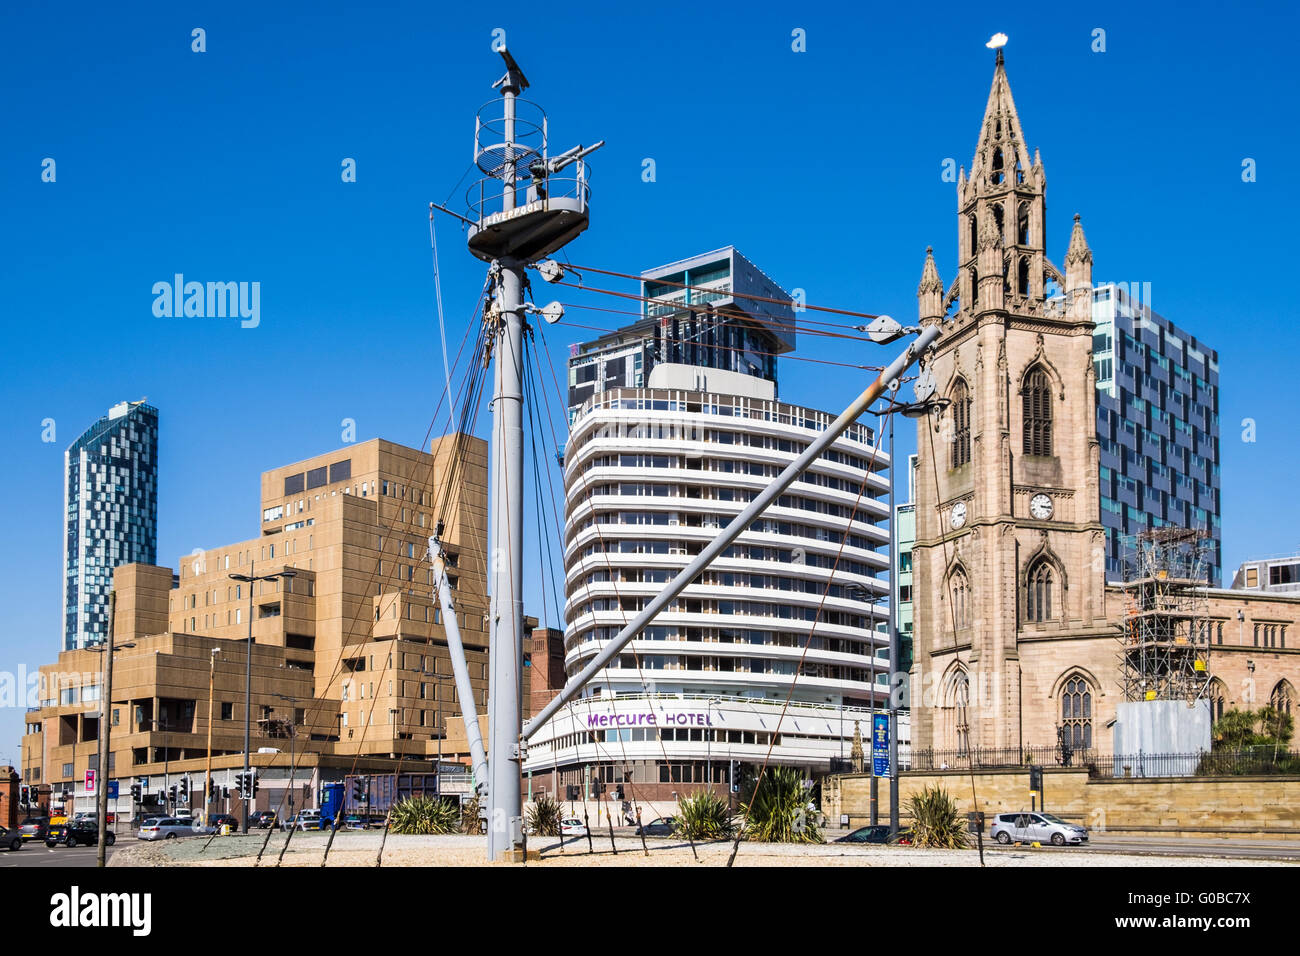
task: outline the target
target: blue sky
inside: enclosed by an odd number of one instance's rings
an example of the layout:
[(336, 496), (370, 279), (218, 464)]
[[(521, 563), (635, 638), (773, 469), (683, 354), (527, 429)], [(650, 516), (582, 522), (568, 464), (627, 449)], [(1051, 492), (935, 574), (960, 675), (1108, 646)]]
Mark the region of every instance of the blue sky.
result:
[[(1276, 292), (1289, 277), (1297, 209), (1294, 37), (1298, 16), (1282, 5), (1092, 4), (1086, 9), (1038, 7), (1022, 27), (987, 6), (743, 3), (561, 6), (497, 3), (489, 16), (451, 4), (153, 4), (8, 8), (1, 23), (0, 291), (4, 328), (1, 437), (7, 456), (0, 572), (0, 672), (50, 661), (60, 645), (62, 450), (116, 400), (146, 397), (161, 410), (159, 562), (257, 534), (260, 471), (341, 446), (342, 419), (355, 419), (358, 436), (417, 444), (428, 426), (442, 378), (427, 227), (427, 202), (445, 200), (469, 165), (474, 113), (501, 72), (491, 32), (502, 28), (550, 118), (553, 147), (608, 140), (593, 158), (593, 227), (567, 250), (572, 261), (630, 272), (732, 242), (785, 288), (805, 288), (809, 302), (911, 318), (925, 246), (932, 244), (945, 282), (954, 275), (955, 187), (940, 178), (945, 158), (969, 165), (993, 69), (988, 36), (1008, 32), (1007, 69), (1030, 146), (1041, 150), (1048, 177), (1048, 255), (1060, 263), (1074, 212), (1082, 214), (1099, 280), (1150, 281), (1154, 308), (1220, 351), (1224, 564), (1229, 571), (1249, 555), (1300, 550), (1300, 533), (1285, 491), (1300, 455), (1293, 403), (1281, 395), (1300, 345), (1296, 302)], [(261, 325), (243, 330), (236, 319), (155, 318), (151, 287), (179, 272), (196, 280), (260, 282)], [(460, 341), (484, 272), (446, 218), (438, 232), (450, 348)], [(852, 370), (785, 361), (782, 397), (837, 411), (864, 383)], [(878, 363), (883, 353), (805, 336), (801, 356)], [(0, 708), (0, 762), (16, 758), (21, 708)], [(567, 345), (589, 333), (563, 327), (548, 332), (559, 379)], [(621, 317), (569, 311), (575, 321), (612, 328)], [(340, 181), (343, 158), (357, 160), (357, 182)], [(206, 53), (191, 52), (193, 28), (206, 30)], [(1242, 442), (1242, 419), (1256, 420), (1257, 441)], [(56, 420), (57, 441), (41, 442), (44, 419)], [(1256, 160), (1257, 182), (1242, 182), (1244, 159)], [(806, 31), (806, 53), (791, 50), (793, 29)], [(55, 159), (55, 182), (41, 182), (44, 158)], [(643, 159), (655, 160), (656, 182), (642, 181)], [(1105, 30), (1105, 52), (1092, 52), (1095, 29)], [(900, 455), (912, 444), (910, 429), (900, 429)]]

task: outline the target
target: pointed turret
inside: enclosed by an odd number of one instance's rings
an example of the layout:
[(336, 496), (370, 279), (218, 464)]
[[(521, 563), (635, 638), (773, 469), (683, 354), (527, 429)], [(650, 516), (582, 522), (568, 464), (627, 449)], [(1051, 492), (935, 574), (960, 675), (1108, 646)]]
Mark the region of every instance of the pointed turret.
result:
[(1091, 275), (1093, 258), (1082, 227), (1080, 214), (1075, 214), (1073, 227), (1064, 261), (1066, 276), (1066, 292), (1078, 289), (1091, 289)]
[(927, 247), (922, 276), (917, 290), (919, 318), (923, 321), (942, 318), (944, 311), (943, 307), (944, 287), (934, 260), (932, 247)]
[(1064, 261), (1066, 285), (1065, 293), (1070, 313), (1076, 318), (1082, 320), (1087, 319), (1091, 314), (1091, 305), (1092, 269), (1093, 257), (1082, 228), (1080, 215), (1075, 214), (1073, 227)]

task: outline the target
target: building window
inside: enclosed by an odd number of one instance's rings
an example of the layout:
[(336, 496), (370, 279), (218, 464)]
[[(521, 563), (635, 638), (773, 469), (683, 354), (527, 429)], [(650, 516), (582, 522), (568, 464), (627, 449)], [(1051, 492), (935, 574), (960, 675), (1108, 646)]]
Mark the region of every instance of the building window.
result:
[(1026, 619), (1031, 622), (1044, 622), (1050, 620), (1052, 615), (1052, 595), (1053, 581), (1052, 566), (1045, 560), (1041, 560), (1032, 566), (1027, 576), (1026, 595)]
[(234, 704), (231, 702), (222, 702), (220, 706), (220, 720), (230, 720), (234, 719)]
[(1279, 715), (1290, 715), (1292, 711), (1292, 705), (1294, 697), (1293, 689), (1287, 681), (1283, 680), (1275, 686), (1270, 696), (1270, 705)]
[(1067, 681), (1063, 690), (1061, 707), (1062, 731), (1062, 743), (1067, 744), (1074, 750), (1087, 750), (1092, 748), (1092, 695), (1090, 685), (1081, 677), (1074, 677)]
[(959, 380), (953, 390), (953, 418), (954, 430), (951, 460), (951, 467), (956, 468), (969, 463), (971, 458), (970, 434), (971, 401), (968, 387), (964, 381)]
[(968, 717), (969, 695), (969, 680), (966, 672), (960, 671), (954, 679), (951, 686), (952, 701), (951, 712), (952, 734), (950, 738), (954, 743), (958, 756), (965, 756), (969, 749), (969, 721)]
[(1226, 709), (1226, 695), (1225, 686), (1222, 681), (1216, 678), (1211, 682), (1207, 696), (1210, 703), (1212, 722), (1216, 723), (1222, 719)]
[(1047, 373), (1037, 365), (1026, 374), (1022, 390), (1023, 402), (1023, 451), (1024, 455), (1047, 456), (1052, 455), (1052, 440), (1051, 429), (1052, 421), (1050, 383)]
[(970, 620), (970, 589), (968, 579), (964, 572), (958, 569), (952, 575), (950, 579), (950, 591), (952, 603), (952, 612), (954, 628), (959, 629), (969, 626)]

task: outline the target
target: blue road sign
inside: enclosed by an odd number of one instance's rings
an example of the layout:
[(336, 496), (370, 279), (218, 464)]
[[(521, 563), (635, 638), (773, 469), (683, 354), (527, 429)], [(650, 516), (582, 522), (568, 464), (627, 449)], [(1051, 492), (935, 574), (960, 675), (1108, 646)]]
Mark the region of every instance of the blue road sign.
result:
[(887, 714), (873, 714), (872, 723), (872, 754), (873, 776), (882, 777), (890, 776), (889, 751), (889, 718)]
[(107, 782), (107, 797), (110, 799), (117, 799), (119, 794), (119, 781), (113, 780)]

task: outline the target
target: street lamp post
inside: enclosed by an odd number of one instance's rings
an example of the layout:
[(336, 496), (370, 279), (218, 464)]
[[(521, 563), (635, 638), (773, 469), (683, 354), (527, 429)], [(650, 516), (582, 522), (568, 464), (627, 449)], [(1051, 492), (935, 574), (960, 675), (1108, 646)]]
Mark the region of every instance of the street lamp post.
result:
[(714, 696), (708, 700), (706, 709), (707, 713), (707, 725), (705, 731), (707, 735), (707, 741), (706, 774), (709, 786), (710, 793), (714, 792), (714, 782), (712, 778), (711, 763), (711, 757), (712, 743), (715, 732), (711, 719), (712, 709), (715, 704), (721, 705), (722, 701)]
[(135, 643), (113, 644), (116, 591), (109, 590), (107, 641), (91, 648), (104, 653), (103, 677), (101, 695), (96, 801), (98, 813), (97, 828), (97, 858), (96, 867), (106, 867), (106, 841), (109, 768), (112, 683), (113, 652), (118, 649), (135, 647)]
[(913, 403), (901, 403), (891, 400), (879, 411), (873, 410), (873, 415), (889, 415), (890, 503), (890, 536), (889, 549), (891, 592), (889, 615), (889, 647), (890, 669), (888, 716), (889, 746), (890, 835), (896, 835), (899, 829), (898, 709), (893, 680), (899, 664), (897, 561), (897, 534), (895, 504), (895, 486), (896, 464), (894, 457), (894, 412), (900, 412), (908, 418), (917, 419), (928, 417), (931, 411), (944, 409), (951, 403), (949, 399), (932, 397)]
[[(273, 574), (259, 576), (254, 573), (254, 563), (250, 561), (250, 572), (246, 575), (233, 573), (229, 575), (230, 579), (249, 584), (249, 607), (246, 663), (244, 741), (244, 777), (248, 791), (252, 790), (250, 773), (251, 713), (251, 659), (254, 640), (253, 633), (254, 592), (256, 581), (277, 581), (280, 577), (291, 578), (297, 573), (292, 569), (284, 569)], [(250, 809), (253, 798), (252, 792), (246, 792), (243, 802), (243, 833), (248, 834), (250, 827)]]
[(296, 705), (299, 699), (289, 695), (275, 694), (276, 699), (288, 701), (290, 705), (290, 747), (291, 753), (290, 772), (288, 784), (288, 818), (293, 820), (294, 808), (294, 780), (296, 764), (295, 751), (296, 727)]
[(436, 770), (436, 784), (438, 798), (442, 797), (441, 784), (441, 767), (443, 759), (443, 735), (441, 717), (441, 696), (438, 682), (455, 679), (453, 675), (441, 675), (435, 671), (421, 670), (421, 677), (434, 677), (435, 713), (436, 730), (438, 738), (438, 748)]
[[(869, 677), (870, 691), (869, 706), (874, 719), (875, 712), (877, 708), (877, 693), (875, 669), (876, 648), (875, 613), (876, 604), (881, 598), (861, 584), (850, 584), (847, 589), (868, 604), (869, 632), (870, 637), (869, 648)], [(869, 823), (873, 826), (878, 824), (878, 778), (875, 773), (874, 759), (872, 761), (870, 774)], [(843, 758), (843, 698), (841, 694), (841, 726), (840, 733), (841, 761)]]

